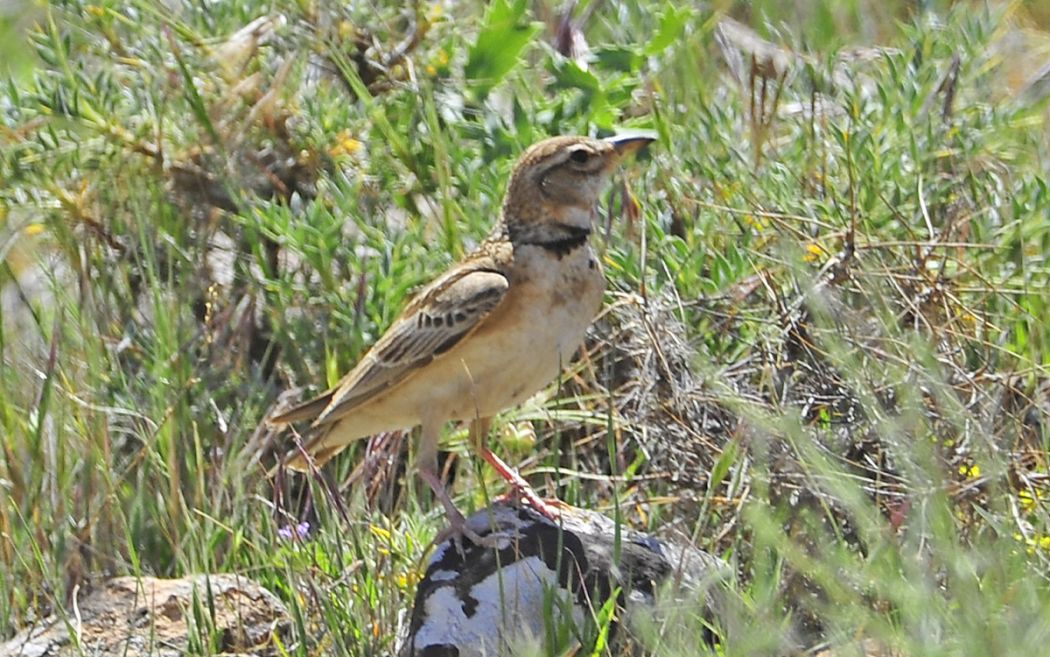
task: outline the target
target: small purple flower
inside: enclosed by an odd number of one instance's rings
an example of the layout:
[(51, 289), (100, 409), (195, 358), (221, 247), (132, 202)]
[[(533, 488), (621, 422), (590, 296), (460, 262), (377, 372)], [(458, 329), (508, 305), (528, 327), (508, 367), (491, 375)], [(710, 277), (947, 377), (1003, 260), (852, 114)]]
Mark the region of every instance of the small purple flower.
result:
[(293, 538), (304, 539), (308, 536), (310, 528), (310, 524), (304, 521), (299, 523), (294, 527), (287, 525), (280, 527), (277, 532), (278, 536), (285, 540), (292, 540)]

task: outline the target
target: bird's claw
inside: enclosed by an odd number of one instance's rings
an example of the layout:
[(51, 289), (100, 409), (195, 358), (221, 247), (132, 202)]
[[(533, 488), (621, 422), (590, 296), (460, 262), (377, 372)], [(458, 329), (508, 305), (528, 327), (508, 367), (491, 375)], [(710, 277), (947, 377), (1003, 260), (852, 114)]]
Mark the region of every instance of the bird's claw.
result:
[(496, 498), (495, 502), (509, 504), (517, 506), (523, 501), (525, 502), (538, 513), (554, 523), (560, 519), (562, 509), (569, 508), (568, 504), (556, 498), (543, 499), (529, 486), (520, 487), (512, 484), (510, 491)]
[(521, 537), (517, 532), (510, 531), (494, 530), (485, 534), (481, 534), (469, 526), (469, 522), (457, 511), (455, 515), (448, 515), (449, 525), (435, 537), (434, 544), (439, 545), (451, 539), (460, 555), (466, 557), (466, 552), (463, 542), (464, 537), (474, 545), (481, 548), (498, 550), (507, 547), (510, 542)]

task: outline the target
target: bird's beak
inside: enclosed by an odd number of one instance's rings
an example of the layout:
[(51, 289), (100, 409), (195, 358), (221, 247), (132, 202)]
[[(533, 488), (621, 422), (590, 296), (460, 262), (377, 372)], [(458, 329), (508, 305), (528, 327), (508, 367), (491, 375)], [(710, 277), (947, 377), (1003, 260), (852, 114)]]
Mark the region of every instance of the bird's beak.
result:
[(656, 134), (648, 131), (636, 131), (619, 134), (603, 140), (612, 146), (619, 157), (623, 157), (632, 153), (639, 151), (652, 142), (656, 141)]

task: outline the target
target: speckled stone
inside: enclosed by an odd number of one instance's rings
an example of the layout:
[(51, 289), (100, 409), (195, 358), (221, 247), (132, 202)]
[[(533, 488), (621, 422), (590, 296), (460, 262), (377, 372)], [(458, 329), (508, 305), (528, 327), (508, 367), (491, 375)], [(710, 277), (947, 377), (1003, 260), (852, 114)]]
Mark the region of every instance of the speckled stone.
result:
[(654, 624), (662, 602), (688, 599), (709, 610), (712, 597), (733, 574), (723, 561), (690, 546), (670, 543), (621, 527), (618, 560), (613, 559), (617, 537), (615, 521), (596, 512), (573, 508), (564, 509), (560, 527), (526, 506), (499, 503), (470, 517), (469, 527), (483, 536), (502, 536), (495, 547), (477, 546), (464, 539), (462, 553), (450, 540), (440, 545), (430, 562), (425, 577), (419, 585), (407, 633), (400, 650), (401, 657), (489, 657), (520, 654), (546, 646), (551, 636), (587, 636), (589, 623), (613, 595), (622, 623), (613, 623), (611, 641), (635, 641), (633, 628)]

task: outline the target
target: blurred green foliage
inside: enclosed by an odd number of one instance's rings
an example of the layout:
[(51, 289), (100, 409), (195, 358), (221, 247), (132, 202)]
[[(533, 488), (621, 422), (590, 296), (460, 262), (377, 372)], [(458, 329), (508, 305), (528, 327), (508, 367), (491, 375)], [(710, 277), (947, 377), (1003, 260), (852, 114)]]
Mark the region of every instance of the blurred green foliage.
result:
[[(389, 325), (419, 285), (483, 238), (494, 222), (513, 157), (544, 135), (656, 129), (661, 141), (618, 180), (602, 206), (600, 241), (614, 307), (560, 387), (507, 414), (498, 432), (539, 436), (519, 443), (536, 484), (560, 468), (592, 470), (599, 480), (575, 479), (551, 491), (587, 507), (617, 504), (627, 521), (658, 531), (671, 527), (731, 562), (741, 577), (739, 616), (713, 627), (716, 654), (782, 654), (805, 644), (871, 636), (910, 655), (1035, 655), (1044, 643), (1050, 539), (1044, 401), (1050, 350), (1050, 203), (1045, 100), (1030, 82), (1044, 35), (1024, 29), (1047, 19), (1040, 3), (850, 2), (579, 2), (568, 17), (560, 4), (509, 0), (491, 3), (167, 2), (64, 2), (6, 5), (0, 22), (0, 201), (0, 635), (64, 606), (73, 587), (114, 573), (247, 572), (280, 594), (297, 618), (291, 653), (383, 655), (420, 573), (418, 560), (443, 519), (408, 489), (398, 502), (365, 504), (366, 486), (346, 488), (347, 517), (319, 482), (296, 480), (279, 490), (264, 475), (278, 447), (260, 422), (283, 389), (333, 383)], [(663, 477), (654, 464), (664, 448), (616, 406), (617, 345), (602, 343), (602, 331), (629, 330), (623, 309), (641, 306), (651, 333), (680, 326), (679, 379), (696, 379), (705, 410), (736, 419), (721, 434), (696, 425), (680, 447), (701, 484), (692, 488)], [(483, 505), (492, 473), (460, 464), (457, 495), (465, 509)], [(685, 644), (665, 643), (661, 654), (697, 654), (698, 610), (684, 609)], [(312, 541), (292, 544), (278, 533), (308, 513)], [(363, 444), (333, 464), (333, 481), (344, 481), (361, 461)], [(448, 449), (467, 456), (463, 430), (449, 428)], [(651, 475), (626, 485), (604, 475)], [(854, 417), (829, 399), (854, 399)], [(613, 615), (600, 610), (599, 635)]]

